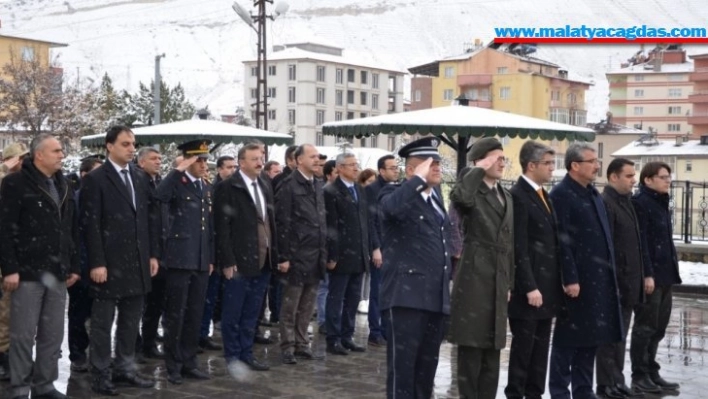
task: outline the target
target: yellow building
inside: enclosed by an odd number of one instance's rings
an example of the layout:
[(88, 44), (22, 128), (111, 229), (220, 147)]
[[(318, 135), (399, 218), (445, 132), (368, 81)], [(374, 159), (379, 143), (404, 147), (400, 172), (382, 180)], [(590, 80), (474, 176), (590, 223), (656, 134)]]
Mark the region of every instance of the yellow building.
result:
[[(469, 105), (507, 112), (579, 126), (585, 126), (587, 113), (584, 94), (591, 84), (569, 79), (567, 71), (555, 64), (530, 56), (534, 52), (534, 47), (513, 45), (502, 47), (491, 45), (486, 47), (479, 46), (460, 56), (451, 57), (408, 69), (414, 76), (412, 80), (412, 96), (411, 110), (415, 110), (452, 105), (460, 95), (470, 100)], [(525, 140), (502, 138), (507, 156), (511, 161), (506, 178), (513, 178), (522, 173), (517, 159), (520, 148)], [(560, 160), (568, 144), (553, 140), (544, 142), (555, 149)]]

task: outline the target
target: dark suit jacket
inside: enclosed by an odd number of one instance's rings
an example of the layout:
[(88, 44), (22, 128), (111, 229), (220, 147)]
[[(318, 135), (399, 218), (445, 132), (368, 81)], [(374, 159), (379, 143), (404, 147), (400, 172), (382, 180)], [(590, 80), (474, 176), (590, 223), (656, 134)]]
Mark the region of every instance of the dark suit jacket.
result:
[(345, 183), (338, 177), (333, 183), (324, 188), (324, 195), (327, 214), (327, 237), (328, 261), (333, 261), (337, 263), (335, 269), (328, 272), (337, 274), (356, 274), (366, 271), (370, 260), (367, 199), (363, 189), (356, 182), (354, 186), (357, 193), (358, 201), (355, 201)]
[(315, 284), (325, 276), (327, 225), (322, 183), (315, 178), (313, 186), (299, 171), (295, 170), (286, 178), (282, 181), (275, 195), (275, 201), (277, 240), (279, 264), (289, 260), (290, 268), (284, 277), (292, 285)]
[(137, 207), (135, 208), (122, 178), (111, 163), (109, 160), (83, 178), (80, 196), (81, 222), (85, 236), (90, 270), (104, 265), (108, 272), (107, 282), (101, 284), (91, 283), (91, 294), (97, 298), (112, 299), (147, 294), (151, 289), (151, 281), (149, 261), (151, 257), (159, 257), (159, 204), (152, 195), (148, 176), (133, 165), (129, 165)]
[[(381, 189), (379, 199), (381, 210), (383, 262), (380, 295), (380, 304), (382, 311), (394, 307), (402, 307), (446, 314), (450, 313), (450, 284), (451, 262), (448, 246), (451, 225), (447, 214), (441, 227), (433, 208), (422, 199), (421, 192), (428, 187), (421, 178), (416, 176), (399, 184), (387, 185)], [(444, 206), (441, 201), (437, 204), (444, 211)]]
[(173, 169), (160, 183), (155, 191), (155, 197), (166, 205), (169, 215), (169, 224), (165, 229), (165, 248), (162, 254), (163, 265), (168, 269), (177, 269), (203, 271), (209, 271), (209, 265), (214, 263), (214, 233), (212, 215), (212, 186), (203, 180), (203, 188), (201, 192), (185, 173)]
[[(260, 275), (261, 269), (259, 262), (259, 246), (257, 228), (262, 218), (258, 213), (253, 199), (250, 193), (251, 188), (247, 187), (238, 170), (228, 179), (216, 185), (214, 193), (214, 213), (216, 240), (217, 265), (221, 268), (230, 267), (236, 265), (239, 273), (247, 277), (254, 277)], [(278, 256), (274, 241), (277, 236), (276, 231), (274, 203), (273, 194), (269, 184), (258, 178), (258, 184), (265, 198), (261, 198), (262, 205), (266, 207), (267, 219), (271, 234), (271, 240), (269, 244), (269, 253), (265, 262), (271, 262), (263, 266), (276, 270)]]
[(277, 193), (278, 190), (280, 185), (293, 171), (292, 169), (287, 166), (285, 166), (280, 174), (277, 175), (272, 179), (271, 184), (274, 193)]
[(370, 250), (381, 249), (381, 235), (382, 235), (380, 218), (379, 213), (379, 201), (378, 201), (380, 190), (385, 186), (389, 184), (379, 175), (374, 182), (365, 187), (365, 193), (366, 191), (369, 219), (369, 232)]
[[(509, 318), (522, 319), (547, 319), (555, 317), (561, 302), (563, 293), (562, 289), (557, 225), (554, 214), (549, 212), (538, 194), (524, 178), (520, 177), (517, 182), (510, 190), (513, 198), (514, 212), (514, 236), (515, 282), (511, 300), (509, 304)], [(543, 304), (539, 309), (529, 305), (526, 294), (537, 289), (542, 293)], [(547, 194), (544, 189), (543, 194), (548, 205), (553, 213), (553, 207)]]

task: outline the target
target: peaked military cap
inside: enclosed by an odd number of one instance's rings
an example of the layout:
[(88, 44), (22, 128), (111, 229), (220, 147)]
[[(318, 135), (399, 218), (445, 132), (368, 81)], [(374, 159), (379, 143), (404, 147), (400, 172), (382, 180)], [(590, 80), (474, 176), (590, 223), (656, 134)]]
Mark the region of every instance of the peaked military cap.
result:
[(209, 146), (212, 142), (211, 140), (203, 139), (199, 139), (186, 142), (177, 147), (179, 151), (180, 149), (184, 156), (191, 156), (196, 155), (202, 158), (209, 158)]
[(398, 155), (403, 158), (415, 157), (424, 159), (431, 158), (436, 161), (440, 161), (441, 159), (440, 155), (437, 149), (440, 143), (440, 139), (433, 137), (425, 137), (407, 144), (398, 151)]

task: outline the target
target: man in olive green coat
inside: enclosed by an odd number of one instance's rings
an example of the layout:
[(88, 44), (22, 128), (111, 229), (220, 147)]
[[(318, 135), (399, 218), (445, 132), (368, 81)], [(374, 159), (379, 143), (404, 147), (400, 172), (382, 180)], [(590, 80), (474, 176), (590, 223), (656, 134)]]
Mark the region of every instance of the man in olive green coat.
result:
[(492, 399), (496, 397), (499, 375), (500, 351), (506, 343), (507, 309), (514, 278), (513, 202), (510, 193), (499, 184), (506, 162), (501, 143), (493, 138), (483, 138), (473, 145), (470, 155), (474, 165), (469, 171), (460, 177), (450, 197), (462, 216), (465, 235), (461, 258), (455, 278), (451, 299), (451, 311), (449, 340), (458, 345), (458, 385), (461, 398)]

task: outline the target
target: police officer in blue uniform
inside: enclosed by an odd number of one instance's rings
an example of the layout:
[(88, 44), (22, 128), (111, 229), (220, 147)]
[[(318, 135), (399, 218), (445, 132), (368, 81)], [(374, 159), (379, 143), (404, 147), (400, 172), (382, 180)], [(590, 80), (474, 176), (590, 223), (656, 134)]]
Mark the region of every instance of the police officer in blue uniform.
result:
[(439, 188), (442, 178), (437, 138), (427, 137), (408, 144), (399, 150), (399, 156), (406, 158), (405, 165), (406, 180), (401, 183), (383, 186), (379, 195), (381, 211), (383, 261), (380, 300), (382, 315), (388, 320), (387, 339), (387, 397), (400, 399), (407, 398), (431, 398), (445, 324), (450, 311), (449, 286), (451, 267), (448, 245), (451, 226)]
[(212, 204), (212, 187), (205, 179), (208, 172), (209, 140), (197, 140), (183, 143), (177, 148), (183, 152), (184, 160), (161, 181), (156, 190), (156, 197), (169, 206), (169, 222), (166, 231), (166, 239), (161, 259), (165, 268), (166, 290), (165, 333), (164, 337), (165, 361), (169, 383), (182, 384), (182, 377), (205, 380), (210, 378), (208, 374), (197, 368), (197, 355), (199, 336), (209, 274), (213, 271), (214, 255), (213, 247)]

